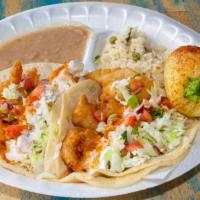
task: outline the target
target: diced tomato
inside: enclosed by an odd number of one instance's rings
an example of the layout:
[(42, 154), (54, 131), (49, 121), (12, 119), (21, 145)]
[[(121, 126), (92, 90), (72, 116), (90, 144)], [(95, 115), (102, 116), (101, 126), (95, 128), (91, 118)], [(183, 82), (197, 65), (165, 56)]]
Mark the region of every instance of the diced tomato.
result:
[(25, 107), (22, 105), (15, 105), (14, 107), (10, 112), (10, 114), (17, 115), (22, 115), (20, 114), (24, 113)]
[(5, 145), (4, 142), (0, 141), (0, 149), (1, 151), (4, 147), (5, 149)]
[(113, 124), (116, 126), (117, 126), (123, 123), (124, 121), (124, 119), (120, 118), (116, 120), (116, 122), (115, 120)]
[(162, 104), (169, 108), (170, 109), (173, 107), (171, 103), (168, 98), (164, 97), (162, 97), (161, 100), (161, 104)]
[(54, 70), (48, 79), (50, 81), (51, 81), (58, 76), (60, 72), (64, 69), (65, 65), (58, 67), (55, 71)]
[(5, 128), (4, 129), (5, 133), (8, 138), (16, 139), (22, 132), (24, 130), (29, 130), (29, 126), (27, 125), (11, 125)]
[(133, 92), (137, 94), (138, 93), (142, 90), (143, 86), (143, 84), (141, 80), (133, 79), (131, 81), (130, 88)]
[(126, 118), (125, 121), (125, 126), (132, 126), (139, 127), (140, 125), (139, 120), (138, 122), (135, 116), (130, 116)]
[(34, 80), (31, 78), (25, 78), (22, 83), (22, 87), (26, 90), (33, 89), (34, 87)]
[(33, 90), (27, 98), (28, 105), (29, 104), (30, 104), (39, 99), (42, 93), (44, 92), (45, 88), (45, 84), (41, 82), (42, 83), (39, 83), (37, 87)]
[(144, 109), (142, 112), (140, 119), (140, 121), (144, 121), (149, 122), (153, 121), (153, 117), (152, 116), (148, 111)]
[(104, 121), (104, 119), (103, 112), (100, 110), (96, 110), (94, 113), (94, 118), (98, 121)]
[(125, 112), (127, 108), (128, 110), (129, 107), (127, 105), (122, 107), (122, 111)]
[(126, 145), (126, 149), (127, 151), (131, 151), (143, 148), (145, 147), (138, 141), (134, 141), (133, 143)]

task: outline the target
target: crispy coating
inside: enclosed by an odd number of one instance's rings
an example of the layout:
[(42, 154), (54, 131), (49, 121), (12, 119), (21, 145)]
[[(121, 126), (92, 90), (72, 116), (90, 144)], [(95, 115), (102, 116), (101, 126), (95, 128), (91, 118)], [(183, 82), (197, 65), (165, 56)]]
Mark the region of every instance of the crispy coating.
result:
[(111, 82), (118, 80), (124, 79), (129, 77), (133, 77), (136, 73), (136, 72), (128, 68), (123, 69), (119, 68), (115, 68), (113, 69), (103, 69), (92, 72), (86, 75), (86, 78), (91, 79), (96, 81), (102, 86), (104, 86)]
[[(148, 92), (149, 89), (153, 86), (153, 82), (147, 78), (147, 77), (143, 75), (144, 76), (141, 76), (140, 80), (142, 84), (142, 86), (141, 91), (137, 93), (137, 95), (138, 99), (142, 102), (143, 99), (149, 99), (150, 97), (149, 93)], [(123, 99), (123, 97), (119, 91), (115, 88), (111, 87), (113, 83), (114, 82), (110, 82), (103, 86), (101, 98), (102, 100), (106, 99), (107, 100), (110, 98), (116, 99), (114, 98), (117, 96), (121, 99)], [(132, 78), (134, 79), (133, 76)]]
[(172, 104), (177, 110), (179, 112), (189, 117), (199, 117), (200, 115), (200, 103), (195, 103), (192, 101), (184, 97), (184, 87), (187, 82), (189, 78), (199, 78), (200, 76), (200, 47), (194, 46), (182, 46), (171, 53), (165, 62), (164, 73), (165, 89), (168, 97)]
[(90, 129), (86, 129), (78, 127), (75, 127), (70, 130), (66, 136), (62, 145), (61, 152), (62, 159), (63, 159), (65, 163), (71, 170), (76, 171), (83, 171), (87, 169), (86, 166), (87, 159), (91, 151), (94, 150), (98, 143), (99, 139), (99, 138), (98, 134), (94, 131)]
[(22, 73), (23, 71), (21, 62), (18, 60), (17, 60), (13, 66), (12, 66), (10, 74), (10, 80), (12, 83), (19, 84), (21, 80), (22, 76)]
[[(121, 99), (123, 99), (123, 97), (119, 90), (118, 90), (115, 88), (111, 87), (113, 82), (110, 82), (103, 86), (102, 91), (102, 93), (100, 97), (100, 110), (102, 110), (104, 116), (107, 117), (112, 114), (114, 114), (121, 115), (123, 111), (123, 106), (114, 98), (117, 96)], [(142, 76), (141, 79), (140, 79), (143, 85), (143, 86), (141, 90), (137, 95), (139, 100), (142, 102), (143, 99), (149, 99), (150, 96), (147, 90), (151, 88), (153, 84), (152, 81), (151, 81), (144, 76)]]
[(39, 76), (38, 72), (36, 68), (34, 68), (30, 69), (30, 70), (26, 72), (25, 76), (27, 76), (27, 77), (32, 79), (33, 81), (34, 79), (34, 84), (37, 85), (39, 81)]
[(142, 78), (140, 79), (143, 85), (143, 87), (139, 93), (138, 92), (137, 96), (140, 101), (141, 103), (143, 99), (149, 99), (150, 97), (149, 92), (148, 94), (148, 90), (150, 90), (153, 85), (153, 81), (149, 79), (145, 76), (144, 75), (140, 77)]
[(72, 115), (72, 121), (74, 125), (79, 126), (85, 128), (97, 129), (96, 128), (98, 123), (97, 122), (94, 117), (94, 113), (96, 109), (96, 106), (93, 104), (89, 103), (87, 98), (85, 94), (81, 95), (78, 103)]
[(103, 113), (103, 115), (106, 119), (107, 118), (112, 114), (122, 115), (123, 111), (123, 106), (118, 102), (114, 99), (110, 98), (109, 100), (105, 101), (101, 101), (100, 104), (100, 109)]
[(115, 100), (115, 97), (116, 95), (122, 98), (122, 96), (119, 92), (119, 91), (115, 89), (111, 90), (111, 87), (112, 83), (109, 83), (103, 87), (101, 96), (100, 97), (100, 107), (99, 109), (103, 112), (103, 116), (106, 118), (113, 114), (121, 115), (123, 111), (123, 107), (119, 102)]
[(121, 96), (121, 95), (118, 90), (113, 89), (113, 90), (110, 89), (113, 82), (119, 80), (135, 76), (136, 72), (128, 68), (124, 69), (119, 68), (115, 68), (113, 69), (103, 69), (92, 72), (86, 75), (86, 78), (94, 80), (98, 82), (102, 87), (102, 93), (100, 97), (100, 109), (103, 113), (104, 117), (107, 117), (112, 114), (122, 114), (122, 105), (114, 99), (116, 95)]

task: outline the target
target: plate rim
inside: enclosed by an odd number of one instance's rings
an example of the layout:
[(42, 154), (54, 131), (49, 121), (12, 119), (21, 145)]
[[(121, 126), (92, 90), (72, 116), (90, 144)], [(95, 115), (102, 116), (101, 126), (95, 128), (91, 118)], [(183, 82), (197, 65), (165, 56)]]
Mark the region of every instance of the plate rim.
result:
[[(122, 7), (126, 9), (131, 8), (129, 9), (134, 9), (142, 11), (145, 13), (149, 13), (153, 15), (168, 21), (169, 23), (174, 25), (179, 28), (184, 29), (184, 31), (193, 35), (199, 38), (200, 34), (191, 28), (172, 18), (164, 14), (157, 11), (129, 4), (118, 3), (102, 2), (70, 2), (66, 3), (60, 3), (51, 5), (47, 5), (27, 10), (20, 12), (0, 20), (0, 24), (2, 23), (6, 23), (18, 16), (25, 15), (32, 13), (38, 10), (47, 9), (54, 7), (70, 6), (77, 5), (96, 5), (94, 6), (100, 5), (114, 7), (118, 6)], [(83, 194), (74, 195), (70, 196), (70, 194), (63, 196), (62, 194), (62, 196), (58, 194), (57, 195), (53, 194), (54, 191), (49, 190), (49, 193), (44, 192), (40, 191), (38, 193), (37, 189), (30, 189), (31, 186), (22, 186), (22, 184), (13, 183), (8, 180), (6, 180), (6, 176), (3, 182), (0, 178), (0, 182), (1, 182), (7, 185), (16, 187), (23, 190), (40, 194), (47, 195), (63, 197), (74, 197), (91, 198), (104, 197), (115, 196), (132, 193), (131, 189), (127, 187), (116, 189), (116, 193), (111, 195), (109, 193), (109, 189), (106, 189), (108, 193), (101, 193), (100, 195), (96, 195), (95, 193), (91, 194), (91, 193), (84, 196)], [(167, 180), (163, 184), (162, 181), (158, 184), (151, 186), (148, 187), (142, 190), (138, 190), (137, 192), (156, 187), (162, 185), (179, 177), (183, 175), (189, 171), (193, 169), (193, 168), (182, 174), (178, 175), (176, 178)], [(53, 184), (50, 182), (39, 180), (39, 181), (43, 182), (45, 184)], [(20, 178), (21, 175), (15, 174), (14, 172), (14, 176), (16, 176), (16, 178)], [(103, 188), (96, 187), (96, 189), (101, 189)], [(22, 33), (18, 34), (16, 35), (18, 36)], [(55, 184), (59, 184), (57, 183), (52, 183)], [(38, 181), (38, 180), (34, 180), (34, 181)]]

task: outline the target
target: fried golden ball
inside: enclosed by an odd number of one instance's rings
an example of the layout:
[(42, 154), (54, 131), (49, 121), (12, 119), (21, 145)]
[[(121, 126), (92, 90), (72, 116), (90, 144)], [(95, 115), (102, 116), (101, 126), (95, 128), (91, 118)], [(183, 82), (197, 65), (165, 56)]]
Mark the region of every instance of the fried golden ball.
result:
[(165, 62), (164, 71), (164, 77), (165, 87), (166, 93), (174, 108), (179, 112), (189, 117), (200, 117), (200, 98), (199, 100), (200, 92), (200, 84), (199, 86), (200, 80), (200, 47), (194, 46), (182, 46), (171, 53), (168, 57)]

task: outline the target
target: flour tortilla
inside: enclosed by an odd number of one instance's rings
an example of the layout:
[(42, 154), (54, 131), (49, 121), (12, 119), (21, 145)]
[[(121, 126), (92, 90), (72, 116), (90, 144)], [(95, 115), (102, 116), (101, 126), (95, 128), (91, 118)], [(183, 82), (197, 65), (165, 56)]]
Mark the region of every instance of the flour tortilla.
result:
[[(78, 101), (81, 94), (85, 94), (88, 98), (89, 102), (96, 100), (99, 95), (101, 91), (101, 89), (99, 85), (94, 81), (90, 80), (86, 80), (81, 82), (80, 82), (73, 86), (69, 89), (58, 99), (53, 108), (51, 116), (52, 126), (51, 130), (57, 129), (57, 134), (55, 134), (51, 131), (50, 135), (49, 136), (49, 140), (47, 145), (45, 165), (45, 172), (43, 178), (58, 178), (63, 177), (67, 169), (67, 168), (63, 161), (59, 152), (60, 152), (60, 148), (57, 147), (61, 147), (63, 141), (66, 134), (73, 125), (72, 126), (71, 116), (74, 109)], [(57, 149), (57, 152), (54, 151)]]
[[(109, 172), (105, 170), (95, 170), (91, 173), (82, 172), (80, 173), (74, 172), (60, 179), (59, 182), (83, 182), (91, 184), (100, 187), (124, 187), (132, 184), (144, 178), (148, 174), (153, 171), (161, 167), (173, 165), (181, 161), (187, 154), (191, 146), (193, 140), (199, 128), (200, 124), (198, 120), (188, 120), (188, 121), (185, 133), (181, 140), (181, 144), (176, 148), (172, 151), (164, 155), (151, 159), (140, 166), (130, 168), (121, 173), (117, 173)], [(61, 116), (61, 120), (64, 125), (62, 131), (60, 132), (61, 136), (56, 142), (61, 144), (63, 140), (69, 129), (73, 126), (71, 121), (72, 115), (74, 108), (78, 101), (81, 94), (84, 93), (84, 84), (87, 88), (87, 84), (83, 81), (78, 85), (74, 86), (71, 90), (66, 91), (65, 96), (63, 96), (63, 103), (61, 108), (65, 113), (67, 110), (67, 117)], [(86, 94), (90, 99), (96, 98), (94, 92), (90, 92)], [(93, 85), (93, 89), (98, 86)], [(62, 166), (63, 166), (64, 162), (61, 160)], [(62, 172), (58, 175), (62, 176)], [(71, 96), (73, 98), (67, 98)], [(59, 155), (60, 161), (61, 159)], [(93, 95), (89, 96), (88, 95)]]
[[(47, 79), (55, 69), (56, 69), (63, 64), (53, 63), (29, 63), (31, 64), (27, 64), (23, 65), (23, 71), (25, 72), (33, 68), (35, 68), (39, 71), (38, 72), (40, 75), (39, 79)], [(33, 172), (23, 167), (16, 163), (16, 164), (7, 163), (6, 161), (1, 158), (0, 159), (0, 164), (1, 166), (14, 172), (17, 173), (27, 176), (31, 176), (32, 177), (36, 176), (42, 172), (44, 171), (41, 171)], [(10, 68), (9, 68), (1, 71), (0, 72), (0, 82), (2, 82), (9, 79), (10, 73)], [(70, 77), (69, 78), (70, 80)]]
[(192, 142), (195, 137), (196, 134), (199, 129), (199, 121), (193, 121), (193, 123), (191, 123), (191, 127), (186, 131), (186, 136), (184, 136), (181, 143), (178, 148), (177, 148), (171, 152), (162, 156), (155, 158), (144, 164), (138, 167), (134, 167), (121, 173), (113, 173), (101, 170), (97, 171), (96, 170), (96, 174), (90, 174), (83, 172), (75, 172), (59, 180), (59, 182), (65, 183), (69, 183), (84, 182), (98, 187), (115, 188), (124, 187), (129, 186), (141, 180), (150, 173), (161, 167), (165, 167), (168, 166), (173, 165), (181, 161), (187, 154), (191, 146)]
[[(45, 79), (56, 69), (63, 64), (55, 63), (31, 63), (23, 65), (23, 71), (25, 72), (31, 70), (32, 68), (36, 68), (38, 71), (38, 72), (40, 75), (39, 79), (42, 80), (40, 79)], [(1, 71), (0, 72), (0, 82), (2, 82), (9, 79), (10, 73), (10, 69), (12, 68), (9, 68), (5, 69)]]

